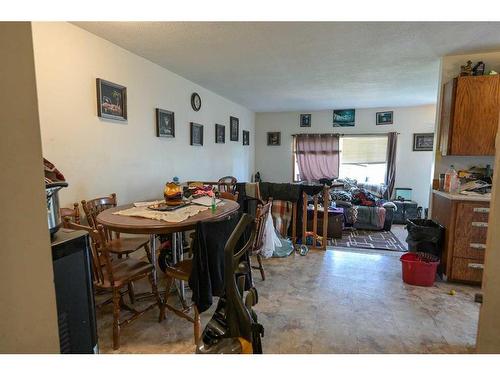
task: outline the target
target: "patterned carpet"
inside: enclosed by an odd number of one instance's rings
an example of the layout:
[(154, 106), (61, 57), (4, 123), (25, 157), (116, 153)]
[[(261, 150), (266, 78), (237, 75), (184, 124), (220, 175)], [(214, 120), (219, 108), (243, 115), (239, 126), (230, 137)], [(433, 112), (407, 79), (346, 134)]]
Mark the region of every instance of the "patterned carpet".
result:
[(378, 249), (403, 252), (407, 251), (405, 245), (401, 243), (397, 237), (391, 231), (369, 231), (363, 230), (349, 229), (343, 231), (342, 239), (328, 239), (328, 245), (337, 247)]

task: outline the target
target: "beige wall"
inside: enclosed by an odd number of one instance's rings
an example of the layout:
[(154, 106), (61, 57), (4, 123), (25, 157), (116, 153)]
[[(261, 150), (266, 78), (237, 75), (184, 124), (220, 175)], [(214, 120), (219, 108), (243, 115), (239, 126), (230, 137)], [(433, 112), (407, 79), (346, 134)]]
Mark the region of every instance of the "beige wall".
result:
[(1, 138), (0, 136), (1, 184), (2, 209), (0, 211), (0, 237), (2, 241), (0, 249), (0, 353), (54, 353), (59, 352), (56, 311), (50, 243), (47, 225), (47, 214), (45, 200), (42, 157), (37, 102), (31, 28), (29, 23), (0, 23), (0, 101), (1, 105), (0, 116)]
[[(225, 175), (234, 175), (241, 181), (249, 181), (254, 171), (254, 112), (207, 90), (147, 60), (71, 24), (61, 23), (33, 23), (33, 30), (43, 154), (61, 170), (69, 183), (69, 187), (60, 192), (61, 205), (67, 206), (72, 202), (116, 192), (121, 203), (161, 197), (165, 182), (177, 175), (182, 181), (194, 179), (213, 180)], [(128, 98), (128, 122), (122, 122), (99, 119), (96, 113), (96, 77), (126, 86)], [(175, 111), (176, 138), (157, 138), (155, 128), (155, 107)], [(189, 146), (189, 121), (204, 124), (204, 147)], [(235, 143), (229, 140), (229, 116), (240, 118), (240, 141)], [(215, 122), (226, 126), (226, 144), (214, 144)], [(198, 112), (193, 111), (190, 104), (190, 95), (198, 91), (202, 100), (202, 109)], [(242, 129), (250, 131), (250, 146), (242, 147)], [(202, 65), (203, 56), (199, 56)]]
[[(289, 182), (292, 178), (292, 134), (301, 133), (340, 133), (351, 134), (399, 132), (397, 155), (396, 187), (413, 188), (413, 197), (423, 208), (428, 207), (432, 173), (433, 151), (413, 152), (413, 133), (434, 133), (435, 105), (425, 105), (427, 106), (374, 108), (366, 108), (356, 109), (356, 123), (354, 127), (334, 128), (332, 124), (333, 110), (310, 112), (311, 111), (293, 112), (261, 113), (256, 114), (256, 170), (260, 171), (264, 181), (279, 182)], [(394, 110), (394, 125), (376, 126), (376, 112)], [(268, 131), (281, 131), (281, 146), (267, 146), (267, 135)], [(299, 113), (312, 113), (312, 127), (304, 128), (299, 127)]]
[[(485, 268), (483, 276), (483, 303), (481, 307), (478, 328), (477, 351), (480, 353), (500, 353), (500, 319), (499, 315), (500, 309), (500, 232), (498, 229), (500, 226), (500, 174), (495, 172), (493, 184), (492, 199), (490, 206), (489, 226), (486, 251), (485, 256)], [(496, 142), (496, 149), (500, 148), (500, 134), (498, 132)], [(496, 159), (496, 165), (500, 165), (500, 153), (497, 152)]]

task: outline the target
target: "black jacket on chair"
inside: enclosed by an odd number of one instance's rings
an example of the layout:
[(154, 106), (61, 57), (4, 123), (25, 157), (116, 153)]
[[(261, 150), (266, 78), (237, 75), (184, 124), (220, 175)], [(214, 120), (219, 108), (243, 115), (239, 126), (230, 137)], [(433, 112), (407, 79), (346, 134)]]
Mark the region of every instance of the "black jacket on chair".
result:
[[(224, 248), (226, 243), (241, 217), (241, 213), (236, 213), (229, 218), (213, 222), (199, 222), (196, 227), (196, 233), (193, 245), (193, 264), (189, 284), (192, 291), (192, 300), (196, 305), (200, 313), (209, 309), (213, 302), (213, 296), (222, 297), (224, 293)], [(252, 284), (250, 273), (246, 283), (248, 287)]]

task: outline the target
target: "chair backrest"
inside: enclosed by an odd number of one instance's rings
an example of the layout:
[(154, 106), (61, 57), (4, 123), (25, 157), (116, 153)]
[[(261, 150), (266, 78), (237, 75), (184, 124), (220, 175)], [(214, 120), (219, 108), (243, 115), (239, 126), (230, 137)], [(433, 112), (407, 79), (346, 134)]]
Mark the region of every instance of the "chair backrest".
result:
[[(116, 207), (117, 205), (116, 193), (112, 193), (110, 196), (106, 197), (96, 198), (88, 201), (82, 200), (81, 203), (89, 224), (93, 229), (97, 229), (98, 225), (97, 216), (103, 211), (110, 208)], [(112, 240), (112, 232), (104, 228), (104, 232), (107, 240)], [(116, 233), (115, 235), (117, 239), (120, 234)]]
[(258, 205), (255, 218), (256, 228), (256, 233), (255, 240), (252, 247), (252, 253), (256, 253), (260, 252), (261, 248), (262, 248), (263, 244), (264, 235), (266, 222), (271, 208), (272, 203), (270, 200), (267, 204), (263, 205)]
[(218, 191), (221, 192), (232, 192), (234, 191), (236, 186), (237, 180), (234, 176), (224, 176), (218, 180)]
[[(224, 248), (224, 275), (227, 304), (226, 309), (226, 316), (228, 325), (229, 337), (242, 337), (248, 341), (253, 342), (252, 327), (253, 319), (243, 300), (243, 288), (245, 281), (245, 274), (251, 272), (248, 262), (246, 262), (244, 257), (250, 250), (255, 240), (255, 222), (250, 215), (243, 214), (236, 227), (233, 231)], [(239, 251), (235, 251), (238, 243), (249, 227), (250, 226), (251, 232), (249, 238)]]
[(238, 200), (239, 192), (236, 192), (235, 194), (228, 192), (224, 191), (220, 191), (219, 194), (219, 198), (224, 199), (233, 200), (231, 201), (236, 201)]
[(112, 263), (107, 244), (106, 237), (103, 226), (98, 224), (97, 230), (91, 227), (71, 222), (70, 218), (66, 217), (64, 221), (66, 222), (65, 227), (69, 229), (87, 231), (89, 234), (91, 244), (92, 258), (92, 271), (93, 281), (96, 286), (103, 285), (105, 280), (103, 270), (105, 270), (108, 276), (108, 279), (113, 286), (113, 276)]
[(72, 208), (60, 208), (60, 214), (62, 222), (63, 227), (67, 228), (65, 218), (67, 217), (73, 222), (77, 224), (80, 224), (80, 216), (79, 205), (78, 203), (74, 203)]

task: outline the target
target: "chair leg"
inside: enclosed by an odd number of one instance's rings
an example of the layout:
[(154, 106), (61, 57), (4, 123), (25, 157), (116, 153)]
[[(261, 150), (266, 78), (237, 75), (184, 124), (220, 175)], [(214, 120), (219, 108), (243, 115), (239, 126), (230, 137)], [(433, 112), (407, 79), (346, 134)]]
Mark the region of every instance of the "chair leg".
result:
[(196, 345), (198, 345), (200, 339), (201, 333), (201, 323), (199, 313), (196, 305), (193, 305), (194, 313), (194, 340)]
[(153, 273), (149, 273), (149, 280), (152, 287), (152, 291), (156, 298), (158, 306), (160, 312), (159, 317), (159, 323), (163, 320), (165, 316), (163, 303), (160, 296), (155, 279), (154, 278)]
[(135, 296), (134, 286), (133, 282), (129, 282), (131, 283), (128, 283), (128, 293), (130, 300), (131, 304), (135, 304), (136, 301)]
[(150, 249), (149, 244), (146, 243), (144, 246), (145, 251), (148, 259), (151, 264), (154, 264), (152, 258), (151, 252)]
[(262, 258), (260, 254), (257, 254), (256, 256), (259, 266), (259, 270), (261, 274), (262, 279), (264, 282), (265, 278), (265, 274), (264, 269), (262, 262)]
[(113, 291), (113, 349), (117, 351), (120, 347), (120, 325), (119, 321), (120, 309), (120, 302), (121, 296), (120, 292), (118, 288), (114, 288)]
[(166, 277), (166, 281), (165, 298), (164, 296), (163, 302), (160, 308), (160, 318), (159, 320), (160, 322), (165, 319), (166, 306), (167, 304), (171, 288), (175, 280), (174, 279), (170, 277)]

